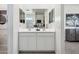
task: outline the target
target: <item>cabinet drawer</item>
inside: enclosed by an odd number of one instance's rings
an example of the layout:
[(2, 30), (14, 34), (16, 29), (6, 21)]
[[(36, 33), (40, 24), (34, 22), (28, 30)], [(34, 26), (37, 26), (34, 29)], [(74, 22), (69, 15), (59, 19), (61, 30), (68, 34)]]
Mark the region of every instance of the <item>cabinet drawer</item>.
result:
[(48, 32), (40, 33), (42, 32), (36, 34), (39, 36), (54, 36), (54, 33)]
[(29, 32), (30, 33), (26, 32), (22, 32), (18, 34), (20, 35), (18, 36), (24, 36), (22, 37), (27, 36), (33, 36), (37, 34), (33, 33)]

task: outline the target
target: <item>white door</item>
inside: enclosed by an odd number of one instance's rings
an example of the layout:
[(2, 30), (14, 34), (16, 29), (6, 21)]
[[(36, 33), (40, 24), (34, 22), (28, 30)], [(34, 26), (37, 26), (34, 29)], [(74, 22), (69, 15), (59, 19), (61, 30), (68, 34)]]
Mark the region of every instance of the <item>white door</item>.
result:
[(40, 50), (44, 51), (47, 50), (45, 51), (50, 50), (54, 50), (54, 33), (50, 33), (46, 32), (48, 33), (41, 33), (43, 32), (36, 34), (38, 35), (37, 40), (37, 50), (41, 51)]
[(34, 33), (19, 33), (19, 50), (25, 51), (36, 50), (36, 36), (35, 38), (36, 34)]

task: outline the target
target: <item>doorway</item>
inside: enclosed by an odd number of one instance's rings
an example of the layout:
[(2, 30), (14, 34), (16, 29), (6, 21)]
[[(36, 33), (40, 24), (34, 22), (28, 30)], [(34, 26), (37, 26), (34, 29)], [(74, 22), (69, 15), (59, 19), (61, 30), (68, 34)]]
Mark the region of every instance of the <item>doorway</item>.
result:
[(64, 6), (64, 17), (65, 23), (64, 21), (65, 25), (65, 53), (68, 54), (79, 54), (79, 13), (78, 9), (75, 8), (79, 8), (79, 5), (71, 4), (72, 5), (68, 4), (67, 4), (65, 5)]

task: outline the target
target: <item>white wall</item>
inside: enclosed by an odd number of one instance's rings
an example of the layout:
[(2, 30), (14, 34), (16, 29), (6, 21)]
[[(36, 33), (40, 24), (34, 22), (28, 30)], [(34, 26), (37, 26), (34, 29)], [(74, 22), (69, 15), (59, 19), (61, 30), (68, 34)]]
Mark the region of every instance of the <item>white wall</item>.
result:
[(0, 10), (7, 10), (7, 5), (5, 4), (0, 4)]
[(15, 47), (18, 47), (18, 36), (19, 24), (19, 6), (15, 4), (14, 6), (13, 4), (13, 44), (14, 42), (13, 47), (13, 53), (18, 53), (17, 49), (18, 50), (19, 49)]
[(18, 53), (18, 35), (19, 23), (19, 9), (18, 5), (10, 5), (9, 3), (8, 8), (8, 17), (9, 23), (8, 21), (9, 29), (8, 27), (9, 31), (9, 53), (13, 53), (11, 54), (16, 53), (14, 54)]
[(65, 4), (64, 7), (64, 13), (79, 13), (79, 4)]
[(63, 22), (63, 5), (57, 5), (55, 9), (55, 22), (56, 34), (56, 51), (59, 55), (60, 54), (64, 53), (64, 36), (63, 38), (64, 34), (63, 36), (64, 32), (63, 27), (64, 29)]
[(8, 5), (7, 8), (8, 22), (8, 53), (12, 54), (13, 52), (13, 7), (12, 6), (14, 5)]
[(61, 53), (65, 54), (65, 42), (64, 39), (65, 41), (65, 36), (64, 23), (64, 5), (62, 3), (61, 8)]

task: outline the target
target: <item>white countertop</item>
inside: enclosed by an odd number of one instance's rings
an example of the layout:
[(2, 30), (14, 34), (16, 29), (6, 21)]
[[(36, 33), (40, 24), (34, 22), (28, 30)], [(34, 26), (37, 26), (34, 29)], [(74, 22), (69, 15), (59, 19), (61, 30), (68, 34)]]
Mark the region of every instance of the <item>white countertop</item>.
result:
[(65, 29), (79, 29), (79, 27), (65, 27)]
[(41, 29), (40, 31), (36, 31), (36, 29), (30, 29), (32, 30), (27, 29), (19, 28), (19, 32), (55, 32), (55, 29), (44, 29), (46, 30)]

